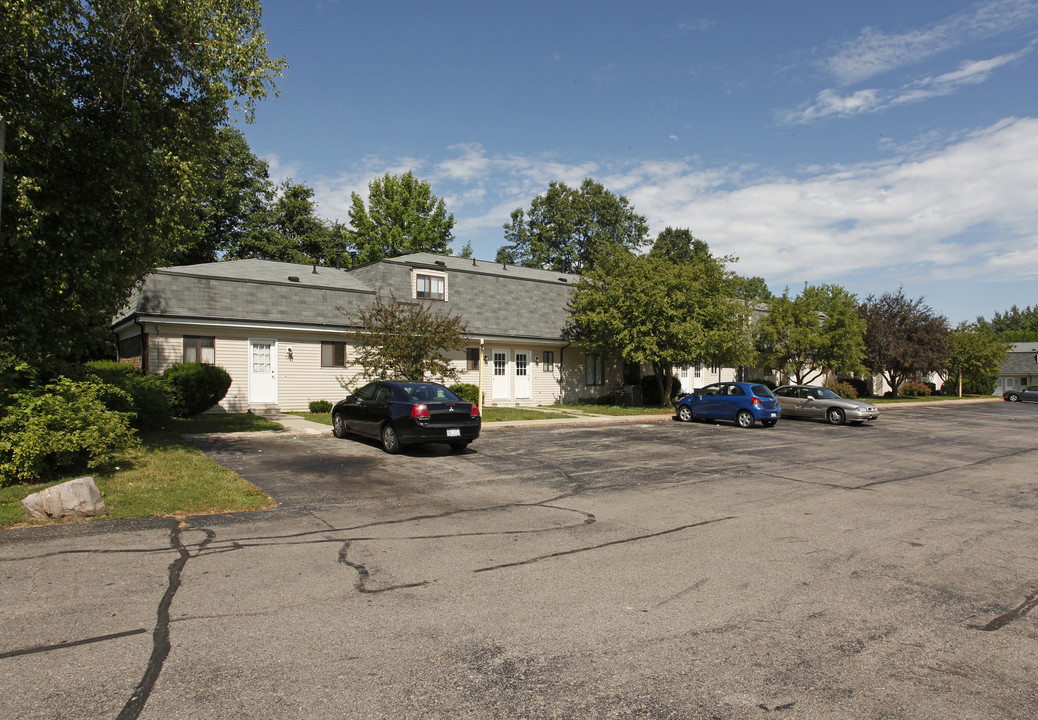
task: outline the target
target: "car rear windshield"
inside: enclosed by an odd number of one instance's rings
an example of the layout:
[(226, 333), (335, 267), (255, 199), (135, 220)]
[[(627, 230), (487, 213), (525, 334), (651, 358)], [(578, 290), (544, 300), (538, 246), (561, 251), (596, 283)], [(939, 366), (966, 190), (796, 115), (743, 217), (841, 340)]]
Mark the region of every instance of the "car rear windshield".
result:
[(420, 402), (424, 403), (433, 402), (461, 402), (461, 398), (445, 387), (436, 385), (420, 384), (403, 384), (402, 388), (413, 402)]
[(771, 391), (767, 386), (759, 385), (754, 385), (750, 388), (754, 394), (759, 397), (775, 397)]

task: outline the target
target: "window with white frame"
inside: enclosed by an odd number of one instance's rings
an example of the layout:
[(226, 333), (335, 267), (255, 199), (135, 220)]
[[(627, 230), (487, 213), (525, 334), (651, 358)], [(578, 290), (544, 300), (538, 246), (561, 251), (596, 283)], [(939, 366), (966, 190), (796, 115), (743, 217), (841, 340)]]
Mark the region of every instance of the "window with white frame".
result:
[(414, 298), (419, 299), (442, 300), (447, 300), (447, 278), (445, 273), (433, 271), (421, 270), (413, 270), (413, 278)]
[(703, 366), (701, 361), (696, 361), (694, 368), (694, 378), (702, 378), (702, 370)]

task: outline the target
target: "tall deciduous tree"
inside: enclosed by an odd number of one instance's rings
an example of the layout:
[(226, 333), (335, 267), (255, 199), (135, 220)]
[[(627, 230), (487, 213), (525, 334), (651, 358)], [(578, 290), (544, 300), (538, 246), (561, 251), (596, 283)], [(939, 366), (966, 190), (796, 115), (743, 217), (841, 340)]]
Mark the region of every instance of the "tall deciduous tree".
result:
[(997, 385), (999, 373), (1003, 362), (1008, 358), (1010, 343), (992, 330), (976, 324), (962, 323), (950, 333), (947, 366), (949, 379), (956, 379), (959, 395), (963, 395), (964, 387), (967, 392), (978, 394), (990, 394)]
[(370, 306), (358, 313), (356, 321), (362, 331), (357, 337), (357, 361), (363, 369), (363, 376), (369, 379), (395, 379), (416, 381), (431, 378), (441, 381), (457, 378), (457, 372), (451, 365), (446, 351), (462, 348), (466, 327), (460, 316), (447, 312), (433, 312), (430, 303), (421, 301), (405, 302), (398, 299), (391, 292), (388, 298), (378, 295)]
[(498, 253), (498, 257), (510, 257), (519, 265), (570, 273), (581, 273), (592, 267), (598, 254), (611, 248), (636, 249), (646, 241), (647, 225), (644, 217), (637, 214), (625, 196), (613, 194), (600, 184), (589, 178), (576, 189), (568, 187), (565, 183), (552, 181), (546, 194), (535, 197), (529, 210), (517, 209), (511, 213), (511, 221), (504, 226), (506, 244)]
[(212, 262), (224, 257), (241, 257), (240, 252), (247, 239), (254, 235), (263, 220), (274, 197), (275, 188), (269, 177), (267, 163), (254, 155), (241, 132), (229, 126), (219, 129), (211, 159), (200, 167), (204, 182), (197, 187), (200, 193), (196, 204), (197, 228), (188, 232), (168, 264), (174, 265)]
[(348, 217), (352, 226), (351, 237), (362, 263), (418, 252), (447, 254), (453, 239), (452, 230), (455, 222), (453, 214), (447, 212), (444, 200), (433, 193), (428, 182), (417, 178), (410, 171), (398, 177), (387, 173), (369, 184), (368, 208), (358, 193), (353, 193)]
[(701, 360), (720, 365), (742, 365), (753, 356), (747, 329), (747, 308), (731, 292), (733, 275), (722, 262), (706, 253), (699, 256), (691, 263), (680, 265), (656, 255), (639, 256), (622, 249), (601, 254), (595, 266), (584, 273), (572, 296), (567, 335), (592, 355), (618, 355), (628, 363), (648, 363), (653, 368), (661, 398), (671, 398), (672, 367), (675, 362)]
[(859, 311), (866, 324), (864, 364), (868, 369), (884, 378), (894, 394), (898, 394), (900, 386), (905, 380), (943, 370), (949, 353), (949, 329), (947, 319), (934, 311), (924, 303), (924, 298), (911, 299), (904, 296), (903, 287), (896, 292), (888, 292), (878, 296), (870, 295), (859, 307)]
[(230, 103), (243, 108), (250, 119), (254, 102), (268, 94), (285, 61), (268, 58), (259, 0), (8, 0), (0, 4), (0, 114), (6, 126), (0, 244), (4, 258), (0, 287), (0, 338), (26, 356), (76, 355), (83, 334), (106, 323), (138, 281), (185, 243), (187, 229), (197, 226), (195, 201), (204, 182), (202, 166), (212, 155), (218, 128), (228, 121)]
[(853, 372), (863, 368), (865, 322), (858, 313), (856, 297), (837, 285), (806, 286), (797, 297), (790, 297), (788, 287), (783, 295), (770, 299), (766, 311), (754, 327), (754, 338), (759, 357), (759, 364), (779, 370), (791, 378), (797, 384), (812, 382), (828, 372), (834, 373)]

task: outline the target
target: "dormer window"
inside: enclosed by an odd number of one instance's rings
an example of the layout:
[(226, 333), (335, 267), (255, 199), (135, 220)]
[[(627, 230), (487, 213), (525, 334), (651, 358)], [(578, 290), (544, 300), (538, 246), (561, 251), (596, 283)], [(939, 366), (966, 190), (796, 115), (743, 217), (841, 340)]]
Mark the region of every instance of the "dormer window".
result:
[(444, 301), (448, 299), (447, 290), (447, 280), (446, 273), (426, 270), (412, 270), (413, 284), (413, 298), (420, 299), (440, 300)]

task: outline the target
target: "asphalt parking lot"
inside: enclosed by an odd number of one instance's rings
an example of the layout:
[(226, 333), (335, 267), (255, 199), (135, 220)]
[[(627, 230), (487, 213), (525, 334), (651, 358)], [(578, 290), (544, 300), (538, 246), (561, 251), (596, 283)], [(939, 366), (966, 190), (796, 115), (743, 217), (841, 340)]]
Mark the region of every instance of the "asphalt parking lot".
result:
[(1038, 405), (986, 403), (889, 410), (873, 425), (856, 427), (787, 420), (770, 429), (670, 422), (578, 427), (489, 429), (462, 455), (431, 445), (389, 457), (371, 441), (327, 438), (217, 440), (201, 443), (207, 453), (276, 497), (280, 507), (259, 513), (34, 528), (0, 532), (0, 718), (721, 718), (1035, 718), (1038, 710), (1038, 475), (1035, 471)]

